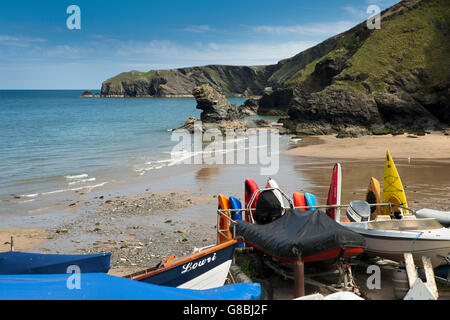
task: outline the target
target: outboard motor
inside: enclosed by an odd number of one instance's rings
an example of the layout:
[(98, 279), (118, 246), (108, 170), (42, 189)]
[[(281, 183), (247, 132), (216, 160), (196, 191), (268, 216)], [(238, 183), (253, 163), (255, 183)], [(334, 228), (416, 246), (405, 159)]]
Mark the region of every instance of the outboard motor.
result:
[(262, 191), (259, 196), (256, 204), (256, 208), (254, 214), (254, 219), (257, 224), (267, 224), (277, 219), (283, 215), (284, 209), (281, 204), (279, 200), (275, 194), (271, 189), (267, 191)]
[(352, 222), (365, 222), (369, 221), (371, 213), (370, 206), (366, 201), (355, 201), (351, 202), (346, 212), (348, 219)]

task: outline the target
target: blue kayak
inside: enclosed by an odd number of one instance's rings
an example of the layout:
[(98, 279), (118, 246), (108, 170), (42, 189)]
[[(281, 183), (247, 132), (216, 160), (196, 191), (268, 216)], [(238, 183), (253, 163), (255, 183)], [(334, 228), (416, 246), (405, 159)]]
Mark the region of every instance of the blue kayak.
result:
[[(242, 205), (240, 201), (236, 198), (232, 196), (230, 196), (229, 199), (229, 203), (230, 209), (234, 209), (237, 210), (242, 209)], [(242, 217), (242, 212), (238, 211), (231, 211), (231, 218), (236, 221), (239, 221), (243, 220)], [(238, 245), (237, 243), (237, 248), (244, 248), (244, 243), (239, 243)]]
[[(313, 194), (309, 193), (306, 193), (304, 194), (306, 202), (306, 206), (317, 206), (317, 202), (316, 198)], [(312, 211), (318, 210), (314, 208), (315, 209), (309, 209)]]
[(0, 253), (0, 274), (67, 274), (67, 267), (74, 265), (80, 268), (81, 273), (107, 273), (110, 268), (110, 263), (111, 253), (106, 253), (90, 255), (69, 255), (49, 254), (27, 253), (11, 251)]
[(92, 274), (30, 275), (0, 275), (0, 300), (259, 300), (261, 295), (261, 288), (259, 283), (242, 283), (206, 290), (181, 289), (150, 284), (100, 273)]

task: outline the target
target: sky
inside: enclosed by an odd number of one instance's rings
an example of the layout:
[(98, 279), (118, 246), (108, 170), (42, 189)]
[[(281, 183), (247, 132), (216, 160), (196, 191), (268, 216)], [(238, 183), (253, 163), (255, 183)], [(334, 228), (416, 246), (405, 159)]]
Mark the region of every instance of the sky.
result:
[[(125, 1), (99, 0), (17, 0), (2, 2), (0, 13), (0, 89), (99, 89), (103, 81), (122, 72), (133, 70), (143, 71), (214, 64), (241, 65), (267, 65), (292, 56), (354, 26), (368, 18), (367, 8), (371, 5), (378, 5), (382, 11), (399, 1), (397, 0), (208, 0), (181, 1), (177, 0), (129, 0)], [(80, 7), (80, 29), (69, 29), (66, 21), (73, 22), (73, 11), (66, 12), (71, 4)]]

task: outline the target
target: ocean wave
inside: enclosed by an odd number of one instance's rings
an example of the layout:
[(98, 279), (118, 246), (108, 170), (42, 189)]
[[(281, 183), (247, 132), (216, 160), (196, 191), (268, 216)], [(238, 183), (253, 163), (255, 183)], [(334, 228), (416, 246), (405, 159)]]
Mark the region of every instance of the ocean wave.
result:
[(210, 149), (198, 151), (191, 151), (181, 150), (183, 151), (170, 152), (172, 157), (170, 159), (166, 159), (150, 161), (145, 163), (145, 167), (135, 169), (141, 176), (152, 170), (157, 170), (161, 169), (165, 167), (170, 167), (175, 165), (180, 164), (187, 160), (195, 157), (201, 155), (202, 157), (202, 163), (205, 155), (208, 156), (208, 154), (215, 153), (215, 155), (224, 155), (228, 153), (235, 152), (243, 152), (247, 151), (251, 149), (256, 149), (265, 148), (269, 145), (260, 145), (255, 147), (246, 147), (237, 149), (233, 148), (217, 149)]
[(73, 188), (61, 189), (50, 191), (32, 194), (25, 195), (21, 195), (21, 197), (28, 198), (35, 198), (39, 196), (42, 196), (55, 194), (73, 191), (78, 191), (86, 189), (90, 189), (91, 190), (95, 188), (101, 187), (110, 182), (106, 181), (95, 185), (81, 186), (82, 187)]
[(73, 185), (83, 183), (96, 181), (96, 179), (94, 176), (93, 178), (83, 179), (78, 180), (71, 182), (68, 183), (68, 185)]
[(81, 174), (79, 175), (69, 175), (64, 177), (68, 180), (81, 179), (86, 178), (90, 175), (86, 174)]

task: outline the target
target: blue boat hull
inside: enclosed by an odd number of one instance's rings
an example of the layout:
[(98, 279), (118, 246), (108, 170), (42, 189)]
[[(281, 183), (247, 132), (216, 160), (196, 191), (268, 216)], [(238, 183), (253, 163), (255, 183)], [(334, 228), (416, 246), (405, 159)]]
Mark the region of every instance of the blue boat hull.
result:
[(106, 253), (91, 255), (70, 255), (48, 254), (28, 253), (16, 252), (12, 251), (0, 253), (0, 274), (6, 275), (7, 274), (66, 274), (69, 266), (75, 265), (80, 268), (81, 273), (107, 273), (110, 268), (110, 263), (111, 253)]
[[(245, 283), (230, 285), (208, 290), (200, 290), (182, 289), (153, 285), (100, 273), (95, 274), (63, 275), (0, 275), (0, 300), (255, 300), (260, 299), (261, 289), (259, 283)], [(74, 276), (79, 276), (78, 280), (74, 280)], [(79, 289), (73, 286), (78, 283)]]

